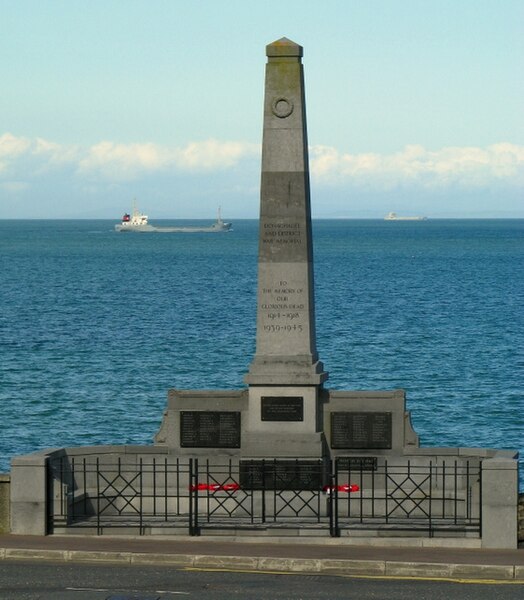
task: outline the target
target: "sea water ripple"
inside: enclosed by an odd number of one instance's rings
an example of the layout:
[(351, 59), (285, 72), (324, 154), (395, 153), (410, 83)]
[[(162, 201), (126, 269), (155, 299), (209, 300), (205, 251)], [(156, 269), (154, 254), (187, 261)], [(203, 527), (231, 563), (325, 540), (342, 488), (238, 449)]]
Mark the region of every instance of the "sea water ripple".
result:
[[(49, 447), (112, 443), (149, 444), (158, 428), (169, 388), (194, 389), (239, 389), (254, 353), (256, 309), (257, 221), (237, 221), (229, 234), (116, 234), (110, 221), (0, 221), (0, 254), (2, 309), (0, 316), (0, 400), (2, 408), (2, 434), (0, 440), (0, 471), (8, 471), (11, 457)], [(330, 377), (327, 386), (336, 389), (405, 389), (415, 428), (425, 446), (463, 446), (519, 449), (524, 454), (524, 408), (522, 392), (524, 278), (522, 268), (524, 255), (523, 220), (430, 220), (422, 222), (387, 222), (371, 220), (315, 220), (314, 235), (317, 347)]]

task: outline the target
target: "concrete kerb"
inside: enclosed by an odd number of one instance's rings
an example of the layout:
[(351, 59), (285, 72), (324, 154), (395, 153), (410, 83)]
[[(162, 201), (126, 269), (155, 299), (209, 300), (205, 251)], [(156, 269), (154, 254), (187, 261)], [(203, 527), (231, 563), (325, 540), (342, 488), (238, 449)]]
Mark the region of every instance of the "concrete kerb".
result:
[(414, 577), (449, 578), (451, 577), (452, 565), (444, 563), (414, 562), (386, 561), (385, 568), (385, 572), (386, 576), (399, 577)]
[(456, 565), (452, 565), (451, 573), (451, 577), (463, 579), (482, 579), (505, 580), (510, 580), (517, 579), (515, 571), (517, 567), (508, 565), (476, 565), (458, 564)]
[(138, 553), (131, 553), (131, 563), (138, 565), (147, 565), (168, 566), (188, 568), (193, 567), (195, 559), (195, 555), (178, 554)]
[(322, 573), (335, 575), (340, 574), (349, 575), (347, 574), (382, 576), (386, 574), (386, 562), (382, 560), (354, 560), (332, 559), (323, 559), (321, 562), (321, 569)]
[(39, 560), (46, 561), (44, 560), (57, 561), (65, 561), (69, 560), (69, 556), (70, 551), (64, 550), (31, 549), (23, 548), (5, 548), (3, 554), (3, 558), (7, 560), (9, 559), (20, 560)]
[(258, 560), (258, 570), (268, 572), (283, 572), (306, 573), (321, 573), (323, 559), (308, 559), (286, 558), (280, 558), (260, 557)]
[(105, 563), (107, 562), (125, 564), (131, 563), (132, 552), (126, 552), (88, 551), (80, 550), (69, 550), (67, 560), (74, 562), (98, 562)]
[(25, 560), (127, 564), (169, 566), (187, 568), (289, 573), (310, 573), (330, 575), (361, 576), (407, 577), (504, 580), (516, 580), (524, 582), (524, 567), (511, 565), (493, 565), (459, 564), (373, 560), (361, 560), (253, 557), (177, 554), (67, 550), (23, 549), (0, 548), (0, 560)]

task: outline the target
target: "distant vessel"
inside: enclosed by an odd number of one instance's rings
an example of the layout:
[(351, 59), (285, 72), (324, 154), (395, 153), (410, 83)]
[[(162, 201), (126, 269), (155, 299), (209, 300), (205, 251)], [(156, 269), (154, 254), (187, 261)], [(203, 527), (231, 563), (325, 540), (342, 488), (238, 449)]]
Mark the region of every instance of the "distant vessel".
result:
[(115, 231), (120, 232), (153, 232), (164, 233), (179, 232), (183, 233), (200, 232), (226, 232), (231, 230), (233, 224), (224, 222), (221, 217), (221, 212), (219, 207), (217, 220), (211, 226), (203, 227), (159, 227), (148, 224), (148, 216), (139, 212), (134, 204), (132, 214), (126, 213), (123, 216), (120, 224), (115, 224)]
[(399, 216), (394, 212), (389, 212), (384, 219), (384, 220), (393, 221), (420, 221), (427, 220), (427, 217), (423, 216)]

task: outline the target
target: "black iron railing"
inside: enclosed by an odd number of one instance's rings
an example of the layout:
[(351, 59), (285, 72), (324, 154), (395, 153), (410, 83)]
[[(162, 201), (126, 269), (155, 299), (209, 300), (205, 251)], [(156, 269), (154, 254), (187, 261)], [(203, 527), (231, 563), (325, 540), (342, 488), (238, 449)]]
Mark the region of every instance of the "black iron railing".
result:
[(440, 531), (450, 535), (479, 535), (481, 526), (480, 497), (481, 462), (477, 461), (416, 458), (393, 462), (382, 458), (341, 458), (331, 461), (297, 459), (244, 461), (234, 460), (218, 461), (149, 456), (123, 455), (70, 457), (64, 456), (48, 460), (49, 526), (51, 531), (63, 528), (95, 527), (99, 534), (116, 527), (129, 529), (142, 534), (163, 532), (167, 529), (182, 528), (194, 536), (211, 529), (273, 529), (277, 535), (279, 529), (324, 530), (330, 536), (349, 535), (356, 530), (419, 531), (431, 536)]
[(350, 481), (359, 487), (358, 493), (335, 494), (336, 528), (341, 529), (367, 529), (378, 526), (392, 530), (426, 530), (430, 536), (437, 531), (480, 533), (480, 504), (481, 470), (479, 461), (437, 460), (421, 461), (417, 459), (398, 464), (386, 461), (373, 467), (347, 468), (335, 461), (335, 475), (338, 480)]

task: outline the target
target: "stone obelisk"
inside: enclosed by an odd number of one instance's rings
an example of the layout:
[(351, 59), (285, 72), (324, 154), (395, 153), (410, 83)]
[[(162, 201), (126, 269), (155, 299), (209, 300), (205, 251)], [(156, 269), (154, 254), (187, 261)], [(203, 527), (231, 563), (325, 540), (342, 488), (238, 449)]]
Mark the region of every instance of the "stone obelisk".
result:
[(265, 47), (268, 59), (266, 67), (260, 210), (256, 352), (245, 381), (249, 384), (250, 430), (271, 433), (281, 428), (291, 434), (306, 435), (320, 432), (318, 391), (328, 376), (318, 358), (316, 347), (310, 193), (302, 47), (285, 37)]

